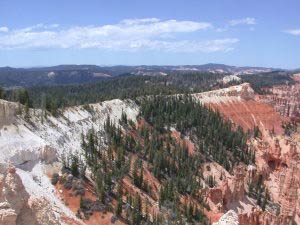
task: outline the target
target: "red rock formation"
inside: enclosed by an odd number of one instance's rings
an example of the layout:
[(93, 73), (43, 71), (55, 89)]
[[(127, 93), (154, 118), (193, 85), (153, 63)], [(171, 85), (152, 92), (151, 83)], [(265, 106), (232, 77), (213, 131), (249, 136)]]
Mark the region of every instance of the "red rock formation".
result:
[[(288, 220), (295, 222), (295, 217), (300, 211), (299, 203), (300, 177), (300, 170), (299, 166), (300, 160), (300, 151), (299, 144), (298, 142), (290, 138), (279, 136), (270, 136), (267, 132), (263, 132), (262, 140), (255, 140), (257, 144), (253, 143), (256, 149), (256, 164), (258, 169), (258, 173), (263, 175), (266, 186), (270, 192), (272, 202), (276, 203), (280, 205), (280, 216), (278, 217), (267, 215), (264, 216), (269, 219), (269, 224), (289, 224), (285, 222)], [(266, 223), (258, 223), (262, 225)]]
[(267, 91), (271, 93), (267, 95), (260, 96), (261, 100), (262, 101), (269, 104), (273, 106), (276, 111), (282, 116), (291, 119), (291, 121), (300, 122), (300, 84), (297, 84), (293, 85), (285, 85), (277, 86), (267, 89)]
[(223, 196), (222, 189), (220, 188), (210, 188), (208, 191), (208, 203), (210, 207), (210, 210), (216, 213), (225, 211), (224, 210), (223, 201)]
[(247, 83), (218, 90), (208, 92), (193, 94), (193, 97), (198, 101), (212, 108), (212, 109), (220, 111), (224, 116), (229, 119), (237, 126), (241, 126), (245, 130), (252, 129), (256, 126), (262, 125), (269, 130), (280, 134), (284, 131), (281, 126), (283, 121), (279, 114), (277, 114), (273, 107), (263, 102), (257, 101), (254, 91), (248, 83)]
[(262, 134), (261, 139), (253, 139), (249, 141), (249, 146), (255, 151), (256, 159), (256, 166), (250, 166), (246, 169), (241, 165), (234, 168), (233, 176), (226, 176), (222, 183), (217, 185), (214, 189), (210, 190), (208, 202), (215, 205), (212, 209), (216, 212), (221, 202), (219, 194), (222, 191), (224, 211), (229, 210), (231, 206), (242, 204), (248, 204), (245, 198), (245, 184), (257, 181), (259, 175), (263, 175), (263, 182), (270, 194), (272, 203), (280, 206), (279, 212), (273, 208), (263, 211), (253, 203), (246, 208), (240, 207), (238, 212), (240, 225), (285, 225), (295, 223), (300, 225), (300, 200), (299, 196), (300, 186), (300, 136), (296, 134), (290, 137), (283, 136), (283, 131), (282, 124), (290, 120), (294, 122), (300, 121), (300, 84), (292, 86), (285, 86), (275, 87), (269, 90), (272, 94), (255, 98), (247, 85), (242, 85), (241, 88), (236, 86), (230, 89), (226, 89), (195, 95), (195, 98), (214, 109), (220, 111), (223, 116), (231, 121), (237, 126), (241, 126), (246, 130), (258, 126)]
[(207, 203), (209, 204), (211, 210), (216, 213), (223, 212), (229, 203), (236, 202), (243, 200), (245, 197), (245, 185), (244, 187), (246, 173), (245, 172), (245, 165), (241, 164), (234, 168), (234, 175), (232, 176), (225, 176), (221, 183), (216, 187), (208, 189), (207, 199)]
[(232, 101), (224, 103), (217, 103), (209, 104), (210, 107), (221, 112), (222, 115), (229, 119), (237, 126), (241, 126), (245, 131), (250, 130), (254, 128), (254, 126), (259, 126), (262, 124), (266, 128), (280, 134), (284, 131), (281, 126), (283, 120), (275, 111), (272, 107), (266, 104), (262, 103), (252, 100), (247, 101), (243, 100), (241, 101)]
[(251, 213), (247, 213), (239, 214), (238, 217), (239, 221), (239, 225), (287, 225), (292, 224), (292, 222), (291, 218), (284, 216), (278, 216), (271, 214), (267, 212), (264, 212), (255, 208), (254, 207)]
[(245, 188), (244, 184), (245, 178), (245, 166), (241, 164), (234, 168), (234, 175), (231, 184), (229, 184), (231, 189), (231, 201), (237, 201), (242, 200), (245, 196)]

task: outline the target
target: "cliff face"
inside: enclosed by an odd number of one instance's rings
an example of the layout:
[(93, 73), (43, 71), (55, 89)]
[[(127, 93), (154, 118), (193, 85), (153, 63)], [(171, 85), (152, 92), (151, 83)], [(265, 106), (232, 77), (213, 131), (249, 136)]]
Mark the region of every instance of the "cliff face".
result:
[(17, 219), (20, 211), (24, 209), (29, 198), (28, 192), (26, 193), (23, 185), (19, 176), (17, 176), (14, 168), (1, 164), (0, 192), (0, 199), (1, 203), (0, 218), (1, 224), (7, 225), (11, 224), (13, 225), (17, 223)]
[[(237, 164), (230, 173), (215, 162), (203, 163), (203, 177), (213, 176), (216, 184), (213, 188), (204, 188), (204, 199), (210, 208), (209, 212), (216, 222), (222, 214), (224, 214), (216, 224), (267, 225), (286, 225), (292, 222), (300, 225), (300, 184), (300, 151), (299, 147), (300, 139), (297, 135), (293, 137), (282, 136), (281, 124), (284, 120), (272, 106), (258, 100), (249, 84), (244, 84), (210, 92), (201, 93), (192, 95), (196, 100), (214, 109), (219, 110), (224, 117), (234, 122), (236, 126), (240, 125), (246, 130), (258, 126), (262, 133), (261, 138), (248, 140), (249, 148), (255, 150), (255, 157), (256, 165), (249, 165)], [(56, 190), (51, 184), (46, 174), (58, 170), (55, 165), (62, 154), (76, 153), (80, 146), (82, 133), (86, 134), (92, 126), (99, 135), (100, 139), (103, 135), (103, 125), (108, 114), (113, 122), (118, 123), (123, 110), (129, 118), (135, 121), (138, 114), (138, 107), (131, 101), (114, 100), (96, 104), (91, 104), (88, 108), (80, 106), (68, 108), (58, 117), (48, 115), (45, 119), (41, 110), (29, 110), (30, 121), (16, 114), (19, 105), (0, 100), (0, 148), (4, 154), (0, 154), (0, 163), (10, 161), (17, 169), (7, 165), (0, 166), (0, 224), (34, 224), (83, 224), (83, 222), (75, 217), (75, 211), (70, 211), (63, 203), (56, 192), (64, 189)], [(249, 184), (257, 182), (260, 174), (263, 178), (263, 185), (269, 190), (271, 206), (264, 211), (257, 205), (256, 200), (247, 195)], [(188, 138), (181, 140), (179, 133), (174, 131), (171, 136), (177, 140), (179, 145), (184, 143), (188, 145), (189, 154), (197, 153), (196, 145)], [(154, 179), (145, 167), (144, 174), (153, 186), (155, 199), (159, 198), (159, 182)], [(124, 179), (124, 186), (133, 193), (138, 193), (144, 198), (140, 191), (128, 179)], [(68, 195), (64, 195), (64, 201), (70, 205), (73, 199)], [(160, 210), (153, 200), (151, 210)], [(276, 213), (272, 207), (279, 209)], [(112, 215), (106, 217), (108, 222)], [(97, 224), (99, 217), (93, 223)], [(76, 204), (80, 202), (78, 196)], [(70, 192), (62, 192), (63, 195)]]
[[(0, 158), (0, 225), (29, 225), (86, 224), (75, 216), (75, 213), (70, 210), (63, 202), (57, 194), (55, 188), (49, 180), (48, 175), (58, 171), (61, 167), (60, 161), (62, 156), (77, 152), (80, 148), (81, 144), (81, 133), (86, 134), (92, 127), (100, 136), (104, 134), (102, 129), (108, 115), (111, 121), (117, 123), (121, 117), (122, 112), (126, 113), (129, 119), (135, 120), (138, 113), (138, 107), (131, 101), (122, 101), (117, 99), (110, 101), (104, 102), (97, 104), (92, 104), (87, 108), (80, 106), (65, 109), (62, 115), (55, 117), (48, 115), (44, 117), (45, 112), (38, 109), (29, 109), (29, 118), (24, 118), (24, 107), (14, 103), (0, 100), (0, 147), (1, 151)], [(102, 215), (98, 215), (93, 224), (97, 224)], [(106, 217), (109, 222), (112, 215)], [(19, 114), (18, 111), (22, 111), (22, 115)], [(10, 163), (11, 167), (4, 163)]]
[(232, 210), (229, 211), (221, 217), (219, 221), (215, 223), (212, 224), (214, 225), (239, 225), (238, 219), (238, 215)]
[(5, 225), (27, 225), (25, 224), (40, 225), (45, 224), (50, 225), (54, 225), (59, 223), (52, 211), (54, 209), (43, 199), (34, 199), (27, 193), (20, 177), (16, 172), (15, 168), (9, 165), (4, 164), (0, 164), (1, 175), (0, 182), (0, 224)]
[[(95, 131), (103, 134), (103, 127), (107, 117), (109, 115), (112, 122), (117, 123), (121, 116), (123, 109), (129, 119), (135, 120), (138, 113), (138, 107), (131, 101), (122, 101), (117, 99), (96, 104), (92, 104), (87, 108), (80, 106), (73, 107), (65, 109), (61, 116), (56, 117), (49, 115), (45, 118), (45, 112), (39, 109), (29, 109), (29, 120), (15, 113), (19, 107), (17, 104), (8, 102), (0, 99), (0, 115), (7, 115), (4, 118), (0, 117), (2, 121), (3, 126), (0, 125), (0, 148), (4, 154), (0, 154), (0, 162), (12, 161), (14, 165), (21, 166), (26, 169), (31, 169), (35, 163), (49, 154), (50, 154), (53, 161), (55, 155), (60, 156), (64, 153), (77, 152), (81, 147), (81, 134), (85, 134), (93, 127)], [(24, 112), (22, 105), (20, 110)], [(52, 160), (48, 156), (47, 160)]]
[(0, 130), (3, 126), (11, 124), (15, 121), (16, 110), (18, 106), (16, 103), (8, 102), (9, 101), (0, 100)]
[(204, 104), (205, 104), (215, 110), (219, 111), (224, 117), (229, 119), (237, 126), (241, 126), (245, 131), (250, 130), (254, 128), (254, 126), (263, 126), (267, 129), (272, 130), (276, 133), (282, 134), (283, 130), (281, 126), (283, 120), (276, 112), (271, 106), (265, 103), (257, 101), (253, 90), (247, 82), (243, 84), (224, 89), (196, 94), (193, 95), (195, 99)]
[(260, 210), (255, 210), (255, 209), (250, 213), (239, 214), (238, 217), (239, 225), (286, 225), (293, 224), (293, 222), (291, 219), (291, 218), (284, 216), (274, 216), (274, 215), (267, 212), (263, 212)]
[(255, 96), (254, 91), (251, 87), (249, 83), (242, 83), (244, 84), (228, 87), (230, 88), (226, 88), (212, 91), (193, 94), (191, 95), (195, 98), (194, 99), (204, 104), (213, 104), (226, 103), (234, 101), (238, 101), (254, 99)]
[[(239, 216), (234, 219), (230, 219), (225, 223), (222, 216), (218, 224), (231, 224), (238, 223), (244, 225), (283, 225), (295, 223), (300, 225), (300, 202), (299, 197), (300, 189), (300, 137), (296, 134), (288, 137), (283, 135), (282, 123), (289, 120), (296, 121), (299, 112), (298, 107), (299, 102), (298, 90), (299, 86), (285, 87), (277, 87), (272, 89), (272, 95), (256, 97), (248, 84), (244, 84), (225, 89), (193, 95), (195, 99), (207, 105), (213, 109), (220, 111), (224, 117), (234, 122), (236, 126), (241, 126), (246, 130), (258, 126), (262, 133), (261, 138), (251, 139), (248, 144), (251, 149), (255, 150), (256, 162), (256, 166), (252, 165), (247, 167), (242, 165), (236, 166), (232, 172), (233, 176), (226, 175), (221, 182), (217, 182), (216, 186), (208, 191), (208, 197), (207, 202), (214, 213), (226, 212), (232, 209)], [(252, 182), (257, 182), (260, 175), (263, 177), (263, 184), (269, 192), (270, 196), (270, 207), (265, 212), (256, 204), (256, 200), (250, 198), (247, 194), (248, 185)], [(224, 218), (228, 218), (225, 213)]]
[[(273, 163), (268, 162), (268, 157), (260, 150), (258, 150), (256, 159), (257, 163), (257, 167), (240, 164), (235, 167), (233, 171), (233, 175), (224, 174), (222, 181), (218, 182), (216, 187), (208, 189), (208, 194), (207, 201), (210, 207), (211, 211), (217, 215), (221, 212), (225, 213), (229, 210), (233, 210), (237, 215), (237, 217), (229, 217), (225, 214), (224, 217), (221, 217), (218, 224), (262, 225), (283, 225), (295, 223), (299, 224), (298, 218), (299, 216), (299, 176), (300, 171), (296, 165), (300, 157), (295, 161), (295, 155), (291, 154), (292, 148), (281, 156), (282, 150), (281, 152), (275, 167), (274, 168), (273, 161), (275, 158), (269, 159)], [(264, 179), (264, 184), (269, 191), (271, 196), (270, 205), (279, 205), (279, 211), (275, 212), (275, 210), (269, 207), (265, 212), (256, 204), (256, 200), (248, 196), (246, 192), (249, 184), (251, 181), (255, 181), (259, 175), (263, 175)], [(279, 149), (270, 149), (264, 148), (266, 154), (271, 154), (270, 150), (273, 151), (275, 156)]]
[(282, 116), (288, 118), (292, 121), (296, 122), (300, 122), (300, 84), (296, 84), (291, 86), (289, 85), (276, 86), (268, 89), (266, 90), (271, 93), (266, 95), (261, 96), (262, 101), (273, 106), (276, 111)]
[(281, 216), (277, 217), (272, 215), (268, 213), (257, 210), (253, 210), (251, 213), (237, 214), (232, 210), (230, 210), (225, 214), (223, 215), (217, 223), (213, 223), (213, 225), (285, 225), (292, 224), (291, 220), (285, 217)]
[(266, 182), (266, 186), (270, 188), (272, 197), (274, 201), (280, 205), (280, 214), (296, 220), (296, 217), (299, 216), (300, 209), (299, 206), (299, 190), (300, 192), (299, 179), (300, 171), (299, 165), (300, 161), (299, 152), (300, 152), (299, 143), (295, 142), (289, 142), (283, 139), (272, 139), (274, 145), (269, 148), (271, 150), (266, 150), (262, 154), (263, 158), (257, 160), (262, 162), (259, 164), (266, 163), (264, 167), (261, 167), (264, 175), (269, 179)]

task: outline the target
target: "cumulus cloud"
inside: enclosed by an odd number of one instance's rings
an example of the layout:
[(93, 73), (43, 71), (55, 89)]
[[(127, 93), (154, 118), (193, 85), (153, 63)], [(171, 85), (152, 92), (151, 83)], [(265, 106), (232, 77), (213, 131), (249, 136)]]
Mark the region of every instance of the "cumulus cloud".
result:
[(157, 18), (145, 18), (143, 19), (126, 19), (121, 21), (121, 23), (127, 24), (130, 25), (135, 24), (150, 23), (158, 22), (161, 21)]
[(44, 30), (47, 29), (51, 29), (58, 28), (59, 26), (59, 24), (53, 24), (47, 25), (40, 23), (32, 26), (31, 26), (23, 28), (17, 31), (29, 32), (34, 31)]
[(8, 27), (0, 27), (0, 32), (8, 32), (9, 31)]
[(256, 19), (251, 17), (246, 17), (248, 18), (236, 19), (229, 21), (229, 25), (231, 26), (244, 25), (255, 25), (256, 23)]
[(100, 26), (79, 26), (66, 29), (59, 29), (59, 25), (54, 24), (50, 25), (39, 24), (21, 29), (12, 30), (4, 34), (0, 35), (0, 49), (51, 49), (55, 48), (70, 49), (85, 49), (90, 48), (106, 50), (122, 50), (126, 51), (149, 50), (161, 50), (171, 52), (205, 52), (228, 51), (233, 49), (233, 44), (239, 41), (235, 38), (210, 40), (184, 40), (178, 39), (176, 35), (180, 33), (184, 34), (203, 31), (212, 28), (212, 24), (205, 22), (166, 20), (162, 20), (155, 18), (147, 18), (143, 19), (129, 19), (123, 20), (116, 24), (112, 24)]
[(283, 32), (296, 36), (300, 36), (300, 29), (292, 29), (288, 30), (286, 30)]

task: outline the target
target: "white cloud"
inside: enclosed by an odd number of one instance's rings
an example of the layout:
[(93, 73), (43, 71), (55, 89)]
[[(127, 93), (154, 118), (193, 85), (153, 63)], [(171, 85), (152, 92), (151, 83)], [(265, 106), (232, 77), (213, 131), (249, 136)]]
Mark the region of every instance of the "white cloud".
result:
[(157, 18), (145, 18), (143, 19), (126, 19), (121, 21), (121, 23), (122, 23), (129, 25), (138, 24), (147, 23), (151, 23), (158, 22), (161, 20)]
[(200, 42), (198, 41), (183, 41), (174, 43), (170, 43), (166, 44), (166, 50), (173, 52), (208, 52), (206, 53), (213, 52), (220, 52), (218, 51), (227, 52), (233, 50), (233, 49), (232, 45), (238, 42), (239, 40), (235, 38), (228, 38), (226, 39), (220, 39), (205, 41)]
[(251, 17), (246, 17), (248, 18), (237, 19), (229, 21), (229, 26), (245, 25), (255, 25), (256, 23), (256, 19)]
[(9, 30), (9, 28), (7, 27), (0, 27), (0, 32), (8, 32)]
[(300, 29), (293, 29), (289, 30), (285, 30), (284, 32), (295, 36), (300, 36)]
[(54, 24), (46, 25), (41, 23), (39, 24), (38, 24), (28, 27), (23, 28), (17, 31), (19, 31), (28, 32), (41, 30), (50, 29), (58, 28), (59, 26), (59, 24)]
[(163, 20), (155, 18), (146, 18), (144, 19), (130, 19), (124, 20), (116, 24), (105, 25), (101, 26), (84, 26), (72, 27), (68, 29), (58, 29), (59, 25), (55, 24), (49, 25), (39, 24), (21, 29), (12, 30), (4, 34), (0, 35), (0, 49), (50, 49), (54, 48), (73, 49), (80, 49), (93, 48), (107, 50), (137, 51), (140, 50), (159, 50), (171, 52), (205, 52), (228, 51), (233, 50), (233, 46), (239, 39), (221, 39), (201, 41), (197, 40), (189, 40), (181, 39), (176, 35), (180, 33), (184, 34), (203, 31), (213, 27), (210, 23), (191, 21)]

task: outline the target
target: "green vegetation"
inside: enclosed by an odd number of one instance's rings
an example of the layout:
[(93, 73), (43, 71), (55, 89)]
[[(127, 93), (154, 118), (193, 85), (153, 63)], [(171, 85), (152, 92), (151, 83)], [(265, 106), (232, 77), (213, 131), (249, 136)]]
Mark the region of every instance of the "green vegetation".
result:
[[(56, 116), (59, 112), (59, 109), (69, 106), (80, 105), (86, 105), (90, 103), (94, 103), (118, 98), (123, 99), (129, 98), (134, 100), (138, 97), (149, 95), (163, 95), (184, 94), (200, 92), (221, 88), (232, 85), (231, 83), (225, 85), (217, 81), (224, 77), (224, 74), (216, 74), (204, 72), (194, 72), (196, 73), (181, 74), (162, 76), (135, 76), (130, 74), (122, 76), (87, 84), (56, 86), (44, 86), (30, 87), (26, 89), (15, 89), (4, 91), (0, 89), (0, 97), (12, 101), (19, 102), (28, 107), (41, 108)], [(272, 72), (260, 74), (246, 75), (241, 76), (243, 82), (249, 82), (257, 93), (263, 93), (266, 91), (263, 88), (271, 87), (272, 85), (276, 85), (289, 83), (290, 84), (294, 82), (287, 72)]]
[(287, 72), (274, 71), (274, 72), (255, 74), (244, 75), (240, 76), (242, 78), (243, 82), (247, 82), (250, 83), (255, 92), (259, 94), (263, 94), (267, 91), (263, 89), (265, 88), (269, 88), (275, 85), (277, 85), (294, 84), (294, 80), (291, 78), (291, 74)]
[(267, 188), (263, 185), (263, 179), (262, 175), (260, 175), (258, 180), (259, 181), (248, 184), (248, 195), (256, 200), (257, 205), (258, 205), (265, 211), (267, 206), (271, 199)]
[[(260, 138), (262, 133), (256, 125), (252, 132), (245, 133), (241, 127), (234, 127), (231, 122), (223, 119), (219, 113), (194, 101), (189, 93), (200, 92), (226, 87), (218, 81), (225, 75), (209, 73), (191, 73), (162, 76), (138, 76), (126, 75), (90, 84), (59, 86), (32, 87), (25, 89), (4, 90), (0, 87), (0, 98), (18, 102), (25, 107), (19, 107), (20, 112), (24, 111), (29, 118), (29, 108), (34, 107), (43, 109), (46, 116), (48, 112), (55, 116), (59, 115), (61, 109), (68, 106), (81, 105), (88, 111), (93, 112), (88, 104), (113, 99), (134, 99), (140, 107), (139, 126), (127, 117), (123, 110), (118, 125), (114, 124), (109, 116), (105, 119), (104, 134), (96, 133), (93, 128), (86, 134), (82, 134), (82, 155), (73, 155), (64, 160), (64, 169), (68, 172), (61, 179), (58, 174), (54, 174), (51, 181), (54, 186), (59, 182), (67, 189), (76, 189), (76, 193), (80, 195), (80, 209), (78, 215), (83, 212), (86, 217), (90, 216), (94, 211), (107, 210), (114, 212), (115, 218), (123, 219), (131, 225), (148, 224), (163, 224), (164, 219), (173, 224), (210, 224), (204, 213), (204, 208), (208, 208), (201, 190), (205, 187), (214, 188), (217, 182), (212, 174), (204, 179), (202, 172), (202, 166), (204, 162), (219, 162), (230, 174), (237, 163), (253, 164), (255, 156), (246, 143), (249, 137)], [(241, 76), (244, 81), (249, 82), (257, 93), (264, 93), (266, 88), (276, 85), (293, 82), (289, 74), (284, 72), (273, 72), (261, 74)], [(262, 175), (256, 183), (250, 183), (248, 193), (252, 198), (256, 199), (259, 206), (265, 211), (270, 201), (268, 190), (263, 186)], [(88, 166), (98, 198), (95, 202), (87, 198), (83, 198), (85, 193), (82, 185), (76, 187), (77, 182), (85, 179), (85, 171)], [(148, 215), (148, 204), (145, 195), (157, 202), (160, 210), (151, 223)], [(136, 194), (125, 189), (129, 179), (133, 188), (139, 190)], [(188, 136), (195, 146), (192, 150), (183, 140)], [(292, 124), (283, 124), (286, 133), (291, 132)], [(153, 182), (149, 183), (149, 176), (160, 183), (155, 189)], [(177, 139), (173, 137), (173, 130), (178, 131), (181, 136)], [(234, 81), (226, 85), (233, 85)]]
[[(53, 114), (57, 114), (57, 109), (69, 106), (80, 105), (85, 105), (89, 103), (94, 103), (106, 100), (116, 99), (117, 98), (122, 99), (129, 98), (133, 99), (140, 96), (151, 95), (167, 95), (181, 93), (200, 92), (222, 87), (222, 83), (216, 82), (225, 75), (208, 73), (192, 73), (190, 74), (183, 74), (163, 76), (132, 76), (128, 75), (100, 81), (90, 84), (55, 86), (40, 86), (27, 88), (26, 92), (30, 101), (29, 103), (29, 107), (42, 108)], [(12, 101), (22, 101), (19, 96), (24, 89), (13, 89), (5, 92), (5, 99)]]
[(57, 85), (78, 84), (83, 83), (94, 82), (102, 79), (106, 77), (100, 77), (94, 76), (94, 73), (106, 73), (105, 69), (100, 68), (96, 66), (93, 67), (89, 66), (69, 66), (60, 66), (49, 68), (31, 68), (25, 69), (4, 67), (0, 68), (0, 84), (4, 86), (9, 88), (16, 87), (44, 86), (51, 85)]
[[(106, 205), (110, 204), (107, 199), (114, 197), (117, 201), (114, 211), (117, 217), (126, 217), (130, 224), (149, 224), (144, 208), (147, 203), (138, 195), (124, 194), (123, 189), (123, 178), (129, 177), (137, 188), (158, 202), (162, 212), (168, 212), (162, 216), (170, 221), (185, 221), (189, 224), (208, 224), (208, 220), (204, 215), (203, 210), (206, 206), (201, 193), (202, 185), (198, 180), (204, 180), (201, 170), (201, 164), (214, 159), (230, 171), (237, 162), (252, 163), (254, 154), (248, 150), (246, 143), (247, 136), (241, 128), (233, 129), (231, 123), (223, 120), (219, 114), (195, 102), (188, 96), (183, 95), (178, 97), (155, 96), (137, 99), (141, 109), (141, 118), (145, 118), (146, 122), (137, 128), (132, 121), (128, 120), (127, 116), (123, 111), (120, 122), (124, 130), (114, 124), (107, 116), (104, 127), (106, 136), (104, 141), (92, 128), (88, 134), (82, 136), (82, 143), (83, 153), (92, 172), (92, 177), (95, 181), (100, 203)], [(189, 135), (196, 145), (195, 152), (191, 153), (184, 143), (180, 144), (171, 134), (171, 127), (176, 128), (183, 135)], [(161, 186), (158, 199), (151, 185), (144, 176), (150, 172), (160, 182)], [(210, 188), (216, 185), (213, 177), (208, 177), (205, 181)], [(194, 200), (183, 203), (178, 200), (184, 196), (190, 196)], [(71, 159), (71, 170), (80, 173), (80, 167), (72, 166), (75, 159)], [(152, 224), (160, 224), (162, 214), (157, 216)], [(130, 205), (129, 209), (125, 210), (124, 205)], [(104, 144), (109, 148), (104, 151)]]
[[(128, 195), (127, 202), (123, 203), (122, 179), (126, 176), (131, 177), (133, 184), (156, 200), (155, 194), (144, 177), (144, 162), (147, 166), (147, 168), (163, 185), (160, 191), (160, 199), (157, 199), (164, 208), (176, 213), (176, 217), (171, 217), (170, 220), (175, 221), (182, 218), (185, 214), (183, 211), (184, 206), (179, 203), (179, 195), (192, 195), (201, 206), (202, 200), (197, 191), (202, 187), (195, 181), (199, 175), (202, 158), (198, 155), (189, 157), (186, 146), (182, 147), (178, 145), (175, 139), (171, 138), (170, 133), (166, 132), (162, 135), (149, 127), (145, 126), (138, 130), (134, 127), (129, 126), (130, 121), (125, 125), (126, 116), (122, 116), (123, 120), (119, 121), (124, 124), (126, 132), (122, 132), (120, 127), (116, 127), (111, 121), (109, 117), (106, 119), (105, 126), (106, 137), (105, 141), (109, 147), (107, 151), (103, 151), (103, 148), (96, 133), (92, 129), (87, 135), (82, 137), (82, 145), (87, 162), (92, 172), (92, 177), (96, 181), (99, 199), (104, 204), (110, 204), (105, 200), (116, 195), (117, 205), (114, 211), (116, 216), (122, 216), (123, 208), (124, 203), (130, 205), (132, 209), (127, 212), (130, 224), (145, 224), (149, 220), (145, 213), (141, 211), (142, 205), (147, 204), (142, 201), (139, 195), (134, 196)], [(202, 224), (206, 224), (206, 219), (202, 212), (193, 205), (193, 212), (189, 211), (189, 220), (194, 222), (198, 221)], [(136, 154), (139, 157), (132, 162), (132, 154)], [(130, 133), (136, 133), (135, 139)], [(114, 195), (114, 191), (117, 186), (117, 191)]]
[(4, 98), (4, 91), (2, 87), (0, 85), (0, 99)]
[(155, 97), (142, 102), (141, 105), (141, 115), (160, 132), (164, 132), (166, 127), (174, 127), (184, 135), (189, 135), (194, 141), (194, 143), (198, 143), (199, 152), (216, 161), (229, 171), (234, 165), (234, 164), (241, 161), (247, 163), (253, 163), (254, 155), (248, 148), (246, 141), (248, 137), (243, 131), (241, 127), (239, 127), (233, 131), (233, 127), (230, 121), (224, 121), (219, 113), (212, 110), (193, 101), (191, 97), (181, 96), (179, 97)]

